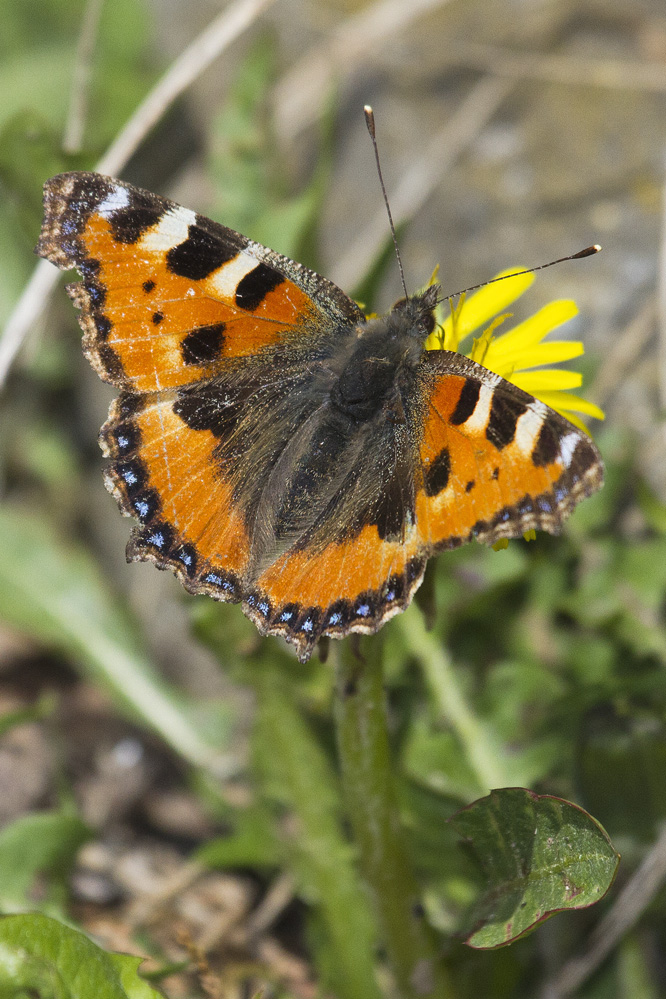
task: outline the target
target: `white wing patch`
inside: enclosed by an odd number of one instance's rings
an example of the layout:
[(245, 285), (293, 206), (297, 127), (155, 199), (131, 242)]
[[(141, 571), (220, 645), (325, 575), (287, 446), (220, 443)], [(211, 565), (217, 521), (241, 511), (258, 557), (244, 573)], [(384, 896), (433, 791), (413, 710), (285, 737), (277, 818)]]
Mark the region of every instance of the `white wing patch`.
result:
[(130, 202), (130, 197), (129, 193), (125, 188), (117, 186), (113, 188), (104, 200), (97, 206), (95, 210), (98, 214), (107, 219), (117, 211), (127, 208)]
[(139, 249), (149, 252), (167, 252), (187, 240), (189, 236), (189, 226), (196, 224), (197, 215), (194, 211), (180, 207), (176, 207), (165, 213), (156, 225), (150, 229), (142, 236), (137, 245)]
[(205, 279), (212, 290), (223, 298), (234, 299), (239, 283), (245, 276), (253, 271), (258, 265), (257, 259), (243, 252), (239, 252), (235, 257), (223, 264)]

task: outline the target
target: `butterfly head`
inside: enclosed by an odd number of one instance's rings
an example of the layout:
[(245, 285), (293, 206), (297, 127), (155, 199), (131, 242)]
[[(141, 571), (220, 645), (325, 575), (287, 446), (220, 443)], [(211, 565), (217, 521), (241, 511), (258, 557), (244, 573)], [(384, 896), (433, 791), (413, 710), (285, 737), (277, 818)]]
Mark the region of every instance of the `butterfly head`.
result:
[(394, 328), (401, 333), (406, 333), (421, 344), (433, 330), (435, 326), (434, 310), (440, 296), (440, 289), (438, 285), (431, 285), (423, 292), (407, 298), (402, 298), (395, 303), (387, 318), (389, 328)]

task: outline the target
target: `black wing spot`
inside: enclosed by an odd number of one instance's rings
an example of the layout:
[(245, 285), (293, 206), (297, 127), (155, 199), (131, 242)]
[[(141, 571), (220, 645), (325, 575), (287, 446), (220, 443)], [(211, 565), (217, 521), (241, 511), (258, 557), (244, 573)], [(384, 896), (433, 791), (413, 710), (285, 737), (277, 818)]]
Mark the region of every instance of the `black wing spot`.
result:
[(217, 359), (221, 352), (225, 341), (224, 332), (226, 328), (226, 323), (220, 323), (203, 326), (193, 330), (186, 335), (181, 343), (181, 355), (185, 364), (190, 365), (197, 365), (209, 363)]
[(527, 410), (527, 405), (518, 399), (502, 396), (495, 392), (492, 397), (491, 408), (488, 424), (486, 428), (486, 438), (500, 451), (514, 440), (518, 420)]
[(465, 490), (468, 493), (474, 488), (475, 484), (475, 480), (471, 480), (466, 483)]
[(174, 412), (192, 430), (209, 430), (220, 440), (226, 439), (232, 432), (236, 426), (242, 409), (242, 399), (231, 399), (227, 400), (218, 392), (201, 390), (193, 392), (182, 391), (172, 406)]
[(190, 225), (188, 229), (188, 238), (168, 251), (166, 259), (168, 269), (174, 274), (193, 280), (202, 280), (222, 265), (237, 256), (237, 249), (223, 243), (196, 225)]
[(164, 318), (164, 314), (160, 311), (156, 311), (152, 317), (152, 321), (154, 325), (158, 325), (162, 322)]
[(256, 267), (241, 279), (236, 289), (235, 300), (239, 307), (249, 311), (255, 311), (270, 291), (285, 281), (284, 276), (277, 271), (263, 263), (259, 263)]
[(534, 464), (539, 467), (543, 467), (555, 461), (559, 455), (560, 451), (560, 447), (557, 435), (546, 419), (541, 427), (538, 438), (532, 452), (531, 457)]
[(444, 448), (430, 464), (425, 470), (424, 488), (427, 496), (436, 496), (446, 488), (449, 479), (451, 468), (451, 464), (450, 455), (448, 449)]
[(479, 399), (481, 384), (477, 379), (471, 378), (467, 378), (462, 388), (459, 399), (453, 412), (450, 418), (450, 422), (454, 425), (460, 425), (467, 421), (473, 414)]
[(124, 244), (134, 244), (141, 238), (144, 233), (158, 223), (163, 215), (163, 209), (160, 205), (144, 204), (136, 204), (117, 210), (110, 214), (109, 221), (111, 232), (115, 241)]
[(155, 287), (155, 282), (152, 280), (148, 280), (143, 282), (142, 286), (145, 293), (150, 293)]

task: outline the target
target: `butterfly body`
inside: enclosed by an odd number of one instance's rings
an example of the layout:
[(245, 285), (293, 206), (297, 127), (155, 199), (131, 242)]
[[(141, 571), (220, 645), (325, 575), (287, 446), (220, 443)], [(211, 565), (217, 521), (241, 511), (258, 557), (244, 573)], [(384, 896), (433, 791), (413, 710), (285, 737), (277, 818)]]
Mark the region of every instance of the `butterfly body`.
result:
[(457, 353), (423, 349), (434, 322), (437, 287), (398, 302), (386, 316), (371, 320), (335, 285), (299, 264), (173, 203), (99, 174), (72, 173), (53, 178), (45, 187), (46, 216), (38, 251), (63, 268), (78, 266), (84, 284), (70, 286), (70, 295), (81, 310), (85, 352), (98, 373), (121, 390), (100, 435), (108, 459), (107, 484), (124, 512), (140, 520), (128, 544), (128, 556), (174, 570), (189, 591), (238, 602), (263, 633), (282, 634), (296, 645), (300, 659), (307, 659), (321, 634), (340, 637), (352, 631), (371, 632), (409, 604), (431, 554), (475, 538), (487, 544), (538, 527), (556, 533), (577, 502), (602, 484), (602, 465), (593, 443), (563, 418), (511, 384)]

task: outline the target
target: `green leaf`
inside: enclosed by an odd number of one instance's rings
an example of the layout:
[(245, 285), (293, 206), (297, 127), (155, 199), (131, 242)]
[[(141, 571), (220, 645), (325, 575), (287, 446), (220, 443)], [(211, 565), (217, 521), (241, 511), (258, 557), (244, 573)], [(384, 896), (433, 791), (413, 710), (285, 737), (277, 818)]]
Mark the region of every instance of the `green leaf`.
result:
[(471, 947), (483, 949), (500, 947), (519, 939), (556, 912), (567, 909), (580, 909), (598, 902), (611, 886), (620, 860), (603, 827), (580, 807), (558, 798), (538, 795), (521, 787), (496, 790), (457, 813), (450, 821), (478, 858), (487, 880), (487, 887), (475, 904), (471, 919), (475, 927), (466, 941)]
[(244, 809), (238, 809), (231, 818), (232, 830), (227, 836), (217, 837), (202, 846), (196, 853), (197, 860), (211, 867), (222, 869), (237, 867), (276, 867), (283, 858), (283, 852), (280, 848), (269, 821), (268, 810), (260, 806), (252, 806)]
[(422, 718), (414, 722), (408, 735), (403, 751), (403, 765), (407, 774), (421, 784), (446, 797), (455, 799), (455, 808), (478, 792), (478, 779), (461, 749), (460, 744), (453, 732), (435, 727)]
[(54, 895), (59, 890), (63, 895), (66, 878), (79, 848), (92, 835), (86, 825), (73, 814), (52, 812), (27, 814), (0, 830), (0, 911), (7, 912), (19, 909), (36, 908), (30, 893), (39, 874), (46, 883), (45, 905), (54, 903)]
[(143, 958), (105, 952), (82, 933), (45, 916), (37, 914), (4, 916), (0, 920), (0, 996), (4, 999), (34, 995), (42, 999), (119, 999), (161, 999), (160, 995), (139, 977), (138, 970)]

